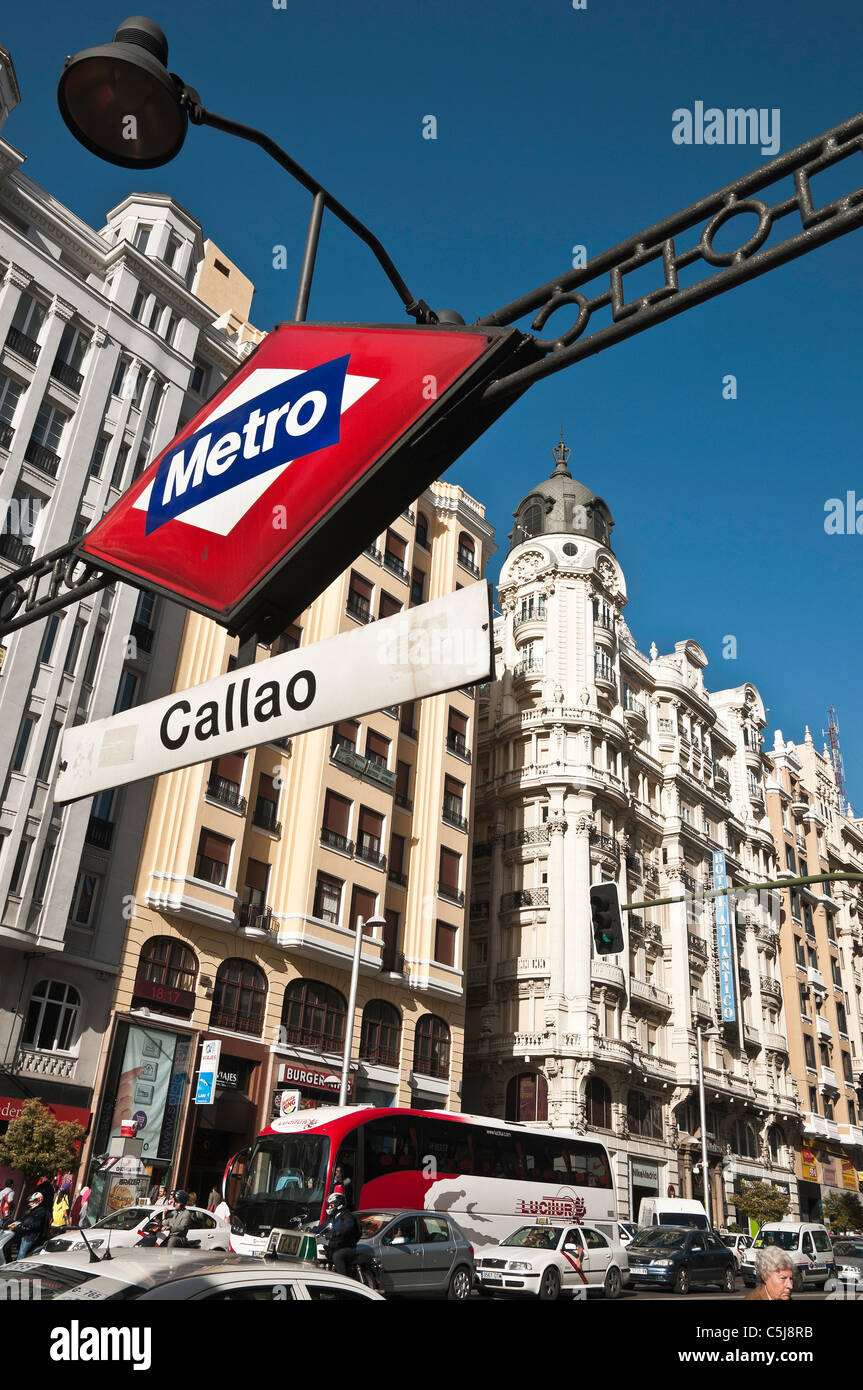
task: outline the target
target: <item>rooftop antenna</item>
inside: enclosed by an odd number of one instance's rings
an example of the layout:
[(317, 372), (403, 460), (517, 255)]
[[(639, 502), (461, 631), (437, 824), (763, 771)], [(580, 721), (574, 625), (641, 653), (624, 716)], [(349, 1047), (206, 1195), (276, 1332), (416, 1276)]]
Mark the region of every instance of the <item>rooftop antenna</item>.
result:
[(822, 734), (829, 743), (831, 761), (833, 766), (836, 788), (836, 802), (839, 813), (843, 816), (847, 815), (847, 797), (844, 764), (840, 749), (839, 736), (839, 727), (835, 717), (834, 707), (830, 706), (829, 711), (829, 722), (827, 734), (822, 729)]

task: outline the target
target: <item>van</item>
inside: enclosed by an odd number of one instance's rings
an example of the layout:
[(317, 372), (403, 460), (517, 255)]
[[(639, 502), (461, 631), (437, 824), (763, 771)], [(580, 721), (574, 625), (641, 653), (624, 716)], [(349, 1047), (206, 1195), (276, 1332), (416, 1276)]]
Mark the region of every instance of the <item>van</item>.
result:
[(777, 1246), (789, 1255), (794, 1265), (794, 1290), (800, 1292), (805, 1286), (824, 1285), (835, 1272), (835, 1260), (829, 1235), (824, 1224), (788, 1221), (764, 1223), (750, 1248), (743, 1252), (741, 1270), (744, 1284), (753, 1288), (757, 1281), (755, 1259), (759, 1251), (771, 1246)]
[(639, 1228), (658, 1225), (688, 1227), (699, 1229), (709, 1229), (709, 1223), (705, 1209), (702, 1203), (694, 1199), (649, 1197), (642, 1199), (639, 1211)]

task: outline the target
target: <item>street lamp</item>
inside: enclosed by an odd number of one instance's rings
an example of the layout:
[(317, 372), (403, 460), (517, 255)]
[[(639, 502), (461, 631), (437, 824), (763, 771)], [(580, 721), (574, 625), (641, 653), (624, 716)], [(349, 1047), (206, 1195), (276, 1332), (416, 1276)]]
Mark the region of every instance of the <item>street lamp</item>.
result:
[(379, 240), (314, 178), (263, 132), (205, 110), (198, 92), (166, 68), (169, 47), (163, 30), (149, 18), (135, 15), (121, 23), (110, 43), (87, 49), (67, 58), (58, 84), (58, 102), (62, 118), (74, 137), (94, 154), (111, 163), (134, 169), (149, 169), (170, 162), (183, 146), (189, 123), (208, 126), (240, 137), (260, 146), (313, 195), (293, 322), (305, 321), (323, 213), (326, 208), (370, 248), (405, 305), (406, 313), (421, 324), (464, 324), (463, 318), (452, 310), (436, 314), (412, 294)]
[(373, 928), (377, 926), (386, 927), (386, 919), (373, 916), (364, 921), (361, 917), (357, 917), (349, 999), (348, 1004), (339, 1097), (339, 1105), (344, 1106), (347, 1102), (349, 1068), (355, 1022), (356, 999), (361, 951), (366, 926)]
[(720, 1030), (713, 1026), (704, 1030), (699, 1022), (696, 1022), (700, 1114), (704, 1202), (708, 1223), (712, 1227), (712, 1205), (710, 1195), (707, 1150), (706, 1111), (704, 1077), (702, 1054), (702, 1038), (714, 1039), (721, 1036)]

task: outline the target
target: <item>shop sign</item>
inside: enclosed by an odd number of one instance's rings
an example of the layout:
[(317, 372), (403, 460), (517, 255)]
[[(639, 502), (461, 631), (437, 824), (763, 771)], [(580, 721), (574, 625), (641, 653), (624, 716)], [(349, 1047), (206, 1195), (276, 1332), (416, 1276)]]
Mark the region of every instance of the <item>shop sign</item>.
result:
[(216, 1084), (216, 1090), (246, 1091), (252, 1064), (249, 1060), (226, 1055), (221, 1058), (218, 1066)]
[[(296, 1063), (285, 1063), (279, 1069), (278, 1079), (281, 1086), (293, 1086), (338, 1095), (341, 1081), (340, 1073), (332, 1070)], [(348, 1078), (348, 1095), (352, 1093), (354, 1085), (354, 1077), (351, 1073)]]
[(811, 1149), (803, 1147), (801, 1151), (801, 1168), (802, 1176), (806, 1181), (818, 1182), (818, 1173), (817, 1164), (814, 1152)]
[[(91, 1114), (89, 1110), (82, 1108), (57, 1105), (42, 1101), (43, 1105), (50, 1110), (58, 1122), (75, 1122), (81, 1125), (86, 1132), (89, 1125)], [(11, 1121), (20, 1117), (24, 1106), (28, 1098), (16, 1098), (0, 1097), (0, 1121)]]
[(280, 1094), (280, 1114), (283, 1118), (295, 1113), (300, 1109), (301, 1097), (301, 1091), (293, 1089), (291, 1090), (283, 1090)]
[(133, 993), (135, 998), (146, 998), (156, 1003), (184, 1009), (191, 1013), (195, 1004), (195, 996), (193, 992), (175, 989), (141, 978), (136, 978)]
[(850, 1161), (844, 1158), (841, 1160), (843, 1188), (853, 1191), (858, 1191), (858, 1184), (856, 1171)]
[(631, 1171), (632, 1181), (639, 1185), (658, 1184), (659, 1169), (657, 1165), (631, 1159)]

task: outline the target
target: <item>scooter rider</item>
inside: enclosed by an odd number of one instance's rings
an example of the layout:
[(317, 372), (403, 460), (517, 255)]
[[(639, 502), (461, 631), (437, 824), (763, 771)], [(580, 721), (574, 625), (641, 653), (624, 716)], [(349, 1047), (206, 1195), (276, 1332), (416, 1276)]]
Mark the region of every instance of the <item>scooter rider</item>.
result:
[(348, 1209), (342, 1187), (336, 1185), (327, 1199), (325, 1220), (313, 1229), (314, 1233), (326, 1237), (330, 1262), (337, 1273), (350, 1276), (354, 1274), (354, 1267), (357, 1243), (361, 1233), (359, 1223), (354, 1213)]

